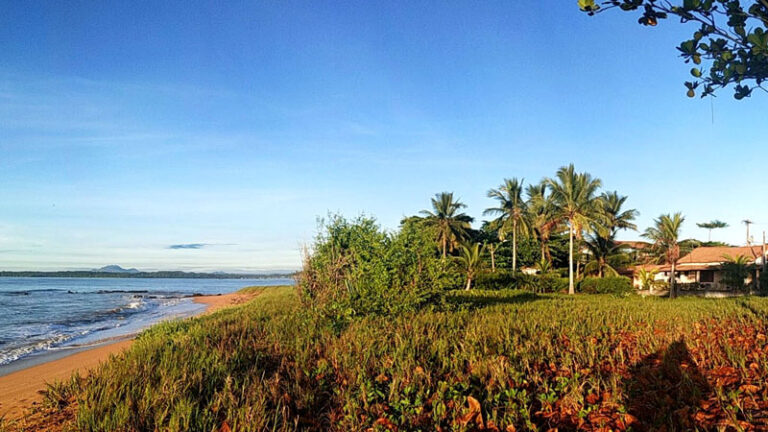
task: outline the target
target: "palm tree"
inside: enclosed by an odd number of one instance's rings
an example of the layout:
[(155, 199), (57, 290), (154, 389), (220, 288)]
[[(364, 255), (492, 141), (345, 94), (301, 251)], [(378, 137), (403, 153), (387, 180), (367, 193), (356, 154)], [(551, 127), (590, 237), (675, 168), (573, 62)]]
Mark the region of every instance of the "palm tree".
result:
[(545, 259), (551, 266), (552, 260), (549, 244), (549, 240), (552, 232), (556, 230), (561, 221), (556, 211), (556, 207), (551, 194), (547, 192), (548, 187), (546, 182), (542, 181), (541, 183), (527, 186), (526, 193), (528, 198), (527, 203), (529, 225), (533, 233), (537, 238), (540, 245), (542, 259)]
[(551, 264), (547, 259), (543, 258), (541, 258), (536, 264), (536, 268), (541, 275), (546, 275), (553, 271), (552, 270)]
[(623, 210), (623, 206), (628, 198), (627, 196), (620, 196), (616, 191), (603, 193), (601, 196), (603, 212), (605, 216), (605, 226), (611, 234), (615, 234), (620, 230), (625, 229), (636, 230), (637, 226), (633, 222), (640, 213), (635, 209)]
[[(751, 259), (743, 255), (739, 255), (734, 257), (729, 255), (723, 255), (723, 259), (725, 260), (722, 265), (723, 275), (722, 282), (728, 287), (740, 290), (745, 290), (748, 286), (746, 280), (754, 270), (754, 266)], [(755, 280), (753, 277), (753, 283)]]
[(462, 269), (466, 274), (467, 280), (465, 290), (469, 290), (473, 280), (482, 267), (482, 255), (484, 248), (480, 243), (469, 244), (461, 243), (459, 249), (459, 254), (456, 258)]
[(557, 214), (568, 222), (569, 234), (569, 294), (575, 294), (573, 261), (574, 257), (573, 243), (575, 237), (581, 239), (583, 228), (595, 223), (603, 217), (601, 211), (602, 203), (597, 195), (598, 189), (602, 186), (602, 182), (587, 173), (576, 173), (572, 163), (568, 166), (560, 168), (556, 174), (556, 179), (548, 179), (547, 182), (552, 190), (552, 194)]
[(500, 240), (504, 241), (507, 234), (511, 232), (512, 236), (512, 268), (515, 272), (517, 268), (517, 238), (518, 234), (525, 236), (529, 231), (526, 217), (526, 204), (522, 197), (522, 190), (523, 180), (514, 179), (505, 179), (503, 184), (497, 189), (492, 189), (488, 191), (487, 196), (498, 201), (498, 207), (487, 208), (483, 213), (485, 215), (498, 215), (498, 218), (493, 222), (499, 227), (498, 231)]
[(695, 224), (700, 228), (707, 229), (708, 231), (708, 242), (711, 242), (711, 234), (713, 229), (720, 229), (728, 227), (728, 223), (718, 220), (711, 220), (713, 221), (702, 223)]
[(626, 246), (616, 242), (615, 238), (619, 230), (626, 229), (637, 229), (636, 225), (632, 222), (639, 213), (633, 209), (623, 210), (623, 206), (627, 199), (626, 195), (621, 197), (616, 191), (603, 193), (600, 197), (602, 213), (602, 217), (590, 224), (592, 233), (588, 234), (586, 244), (591, 259), (585, 265), (585, 273), (597, 274), (599, 278), (607, 274), (613, 276), (618, 276), (617, 267), (625, 265), (631, 260), (626, 252)]
[(430, 225), (435, 227), (437, 232), (437, 240), (440, 245), (443, 259), (445, 259), (449, 250), (452, 251), (455, 245), (460, 241), (467, 237), (467, 232), (473, 219), (460, 211), (465, 205), (458, 200), (454, 200), (453, 193), (445, 192), (436, 194), (431, 200), (433, 211), (424, 210), (420, 212), (424, 217), (425, 222)]
[(648, 239), (652, 242), (652, 251), (665, 263), (671, 265), (670, 280), (670, 298), (677, 298), (677, 293), (675, 280), (676, 274), (676, 264), (680, 257), (680, 248), (679, 239), (681, 226), (685, 219), (679, 212), (673, 215), (665, 214), (654, 220), (654, 226), (646, 229), (642, 236)]
[(489, 221), (484, 221), (480, 231), (482, 241), (488, 249), (491, 261), (491, 271), (496, 272), (496, 259), (495, 255), (498, 248), (503, 242), (499, 237), (498, 226), (494, 221), (488, 222)]
[(647, 290), (652, 293), (654, 288), (657, 284), (656, 277), (659, 270), (653, 269), (640, 268), (637, 276), (640, 283), (640, 288), (643, 290)]
[(626, 252), (626, 246), (621, 244), (616, 243), (613, 234), (605, 237), (598, 234), (587, 234), (585, 244), (588, 250), (591, 259), (586, 264), (584, 270), (586, 274), (596, 274), (601, 278), (606, 275), (613, 276), (619, 276), (618, 269), (626, 265), (631, 260)]

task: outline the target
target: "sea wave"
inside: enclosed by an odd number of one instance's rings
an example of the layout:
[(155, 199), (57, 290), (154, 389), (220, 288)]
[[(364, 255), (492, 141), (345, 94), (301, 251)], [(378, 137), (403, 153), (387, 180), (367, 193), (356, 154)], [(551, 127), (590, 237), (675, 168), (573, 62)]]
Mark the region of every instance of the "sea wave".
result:
[(5, 365), (10, 363), (35, 352), (48, 350), (55, 346), (63, 343), (76, 337), (77, 335), (58, 334), (49, 336), (47, 339), (40, 341), (36, 343), (22, 346), (0, 351), (0, 365)]
[(119, 329), (125, 327), (136, 329), (136, 324), (142, 327), (165, 317), (174, 315), (174, 307), (189, 301), (188, 296), (180, 297), (160, 297), (148, 298), (150, 296), (124, 295), (121, 305), (109, 310), (91, 311), (87, 313), (74, 313), (65, 319), (53, 320), (47, 318), (38, 322), (36, 331), (15, 334), (0, 343), (0, 367), (25, 357), (43, 352), (69, 349), (79, 344), (93, 344), (103, 340), (98, 335), (114, 335), (116, 331), (122, 333)]
[(185, 298), (192, 297), (199, 294), (174, 291), (126, 290), (109, 290), (87, 291), (79, 291), (59, 289), (32, 289), (28, 290), (0, 291), (0, 295), (30, 295), (56, 293), (64, 293), (78, 295), (103, 295), (132, 294), (138, 296), (153, 298)]

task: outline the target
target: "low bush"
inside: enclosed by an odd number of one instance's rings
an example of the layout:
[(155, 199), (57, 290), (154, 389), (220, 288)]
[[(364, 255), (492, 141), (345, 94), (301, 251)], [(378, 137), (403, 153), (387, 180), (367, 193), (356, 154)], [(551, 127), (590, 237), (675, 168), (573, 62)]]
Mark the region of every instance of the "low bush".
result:
[(634, 292), (631, 279), (624, 277), (606, 277), (602, 278), (592, 277), (586, 277), (579, 284), (579, 290), (584, 293), (591, 294), (611, 294), (623, 296)]
[(544, 293), (556, 293), (567, 292), (569, 284), (569, 277), (562, 277), (555, 273), (542, 275), (537, 277), (538, 290), (535, 292)]
[(700, 283), (696, 282), (686, 283), (677, 282), (679, 283), (676, 283), (676, 288), (680, 291), (697, 291), (706, 290), (705, 286)]
[(515, 289), (518, 285), (518, 281), (517, 274), (509, 270), (502, 269), (498, 269), (494, 272), (487, 271), (478, 275), (475, 281), (475, 285), (476, 289), (488, 290)]
[(538, 293), (552, 293), (561, 292), (567, 290), (568, 284), (568, 278), (564, 278), (553, 272), (542, 275), (514, 272), (507, 270), (498, 270), (495, 272), (489, 272), (479, 275), (475, 285), (477, 289), (486, 290), (523, 290)]

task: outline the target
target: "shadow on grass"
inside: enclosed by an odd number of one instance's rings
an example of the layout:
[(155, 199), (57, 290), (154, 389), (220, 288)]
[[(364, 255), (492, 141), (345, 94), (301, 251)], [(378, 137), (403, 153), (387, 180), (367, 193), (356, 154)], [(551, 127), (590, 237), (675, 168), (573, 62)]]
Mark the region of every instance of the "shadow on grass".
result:
[(701, 402), (712, 390), (694, 362), (685, 343), (681, 340), (671, 344), (664, 350), (647, 356), (631, 368), (629, 377), (624, 383), (627, 400), (626, 405), (630, 413), (638, 419), (638, 423), (632, 426), (634, 430), (647, 431), (663, 430), (674, 431), (695, 430), (694, 416)]
[(502, 305), (523, 304), (542, 299), (542, 297), (532, 292), (516, 291), (456, 291), (450, 293), (445, 296), (446, 303), (451, 306), (460, 309), (475, 309), (498, 305)]

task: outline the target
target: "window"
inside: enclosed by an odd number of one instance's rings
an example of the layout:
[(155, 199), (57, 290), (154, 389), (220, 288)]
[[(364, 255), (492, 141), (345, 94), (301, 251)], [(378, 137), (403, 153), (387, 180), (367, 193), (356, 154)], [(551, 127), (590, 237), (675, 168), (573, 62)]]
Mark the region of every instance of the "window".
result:
[(710, 270), (700, 271), (700, 282), (703, 283), (713, 283), (714, 281), (714, 271)]

